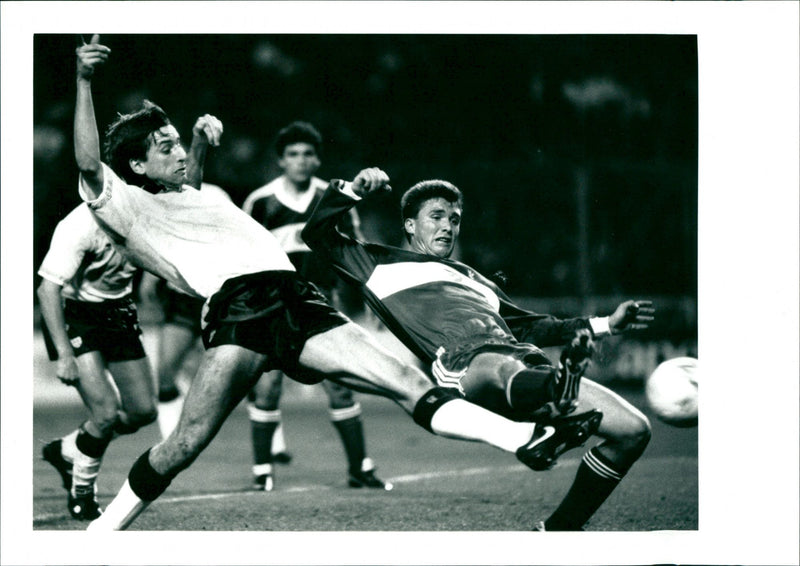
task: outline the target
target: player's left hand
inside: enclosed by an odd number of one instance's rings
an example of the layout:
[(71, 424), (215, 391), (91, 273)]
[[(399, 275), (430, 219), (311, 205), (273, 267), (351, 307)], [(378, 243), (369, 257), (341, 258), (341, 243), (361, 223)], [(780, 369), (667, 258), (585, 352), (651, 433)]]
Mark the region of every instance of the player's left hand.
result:
[(197, 119), (192, 130), (193, 136), (198, 137), (204, 137), (212, 147), (218, 147), (220, 144), (220, 139), (223, 132), (223, 126), (221, 121), (215, 117), (209, 114), (205, 114)]
[(655, 310), (652, 306), (652, 301), (640, 300), (629, 300), (620, 304), (615, 311), (609, 318), (609, 328), (613, 334), (617, 334), (628, 331), (645, 329), (649, 327), (649, 323), (653, 321)]
[(352, 183), (352, 188), (355, 194), (361, 197), (377, 191), (391, 191), (391, 187), (389, 184), (389, 175), (377, 167), (363, 169), (357, 174)]

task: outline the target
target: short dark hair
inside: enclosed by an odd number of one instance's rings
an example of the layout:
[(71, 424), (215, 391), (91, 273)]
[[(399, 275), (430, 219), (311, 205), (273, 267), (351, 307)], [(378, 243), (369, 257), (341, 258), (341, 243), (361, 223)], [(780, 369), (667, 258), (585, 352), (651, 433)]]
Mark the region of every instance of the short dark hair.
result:
[(312, 145), (317, 153), (321, 153), (323, 139), (319, 131), (311, 123), (300, 121), (295, 121), (290, 124), (279, 131), (275, 141), (275, 150), (278, 156), (282, 156), (287, 146), (297, 143), (306, 143)]
[(142, 109), (130, 114), (119, 114), (117, 119), (106, 129), (104, 148), (104, 156), (106, 162), (116, 174), (123, 178), (128, 184), (141, 185), (146, 182), (146, 178), (132, 171), (128, 162), (132, 159), (145, 159), (151, 141), (150, 134), (171, 123), (167, 115), (162, 108), (148, 100), (144, 100)]
[(449, 182), (444, 180), (424, 180), (414, 185), (403, 194), (400, 201), (402, 219), (403, 223), (406, 219), (416, 217), (425, 201), (435, 198), (442, 198), (451, 203), (455, 203), (463, 210), (463, 194), (456, 186)]

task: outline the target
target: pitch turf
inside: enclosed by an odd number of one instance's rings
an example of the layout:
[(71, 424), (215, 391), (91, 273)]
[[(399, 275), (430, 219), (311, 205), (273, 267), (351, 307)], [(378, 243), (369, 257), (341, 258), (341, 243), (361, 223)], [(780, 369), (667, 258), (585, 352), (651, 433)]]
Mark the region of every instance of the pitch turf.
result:
[[(329, 422), (324, 398), (314, 396), (310, 399), (284, 399), (283, 411), (288, 442), (295, 457), (290, 465), (277, 467), (275, 492), (251, 492), (251, 451), (249, 426), (243, 405), (236, 409), (212, 443), (190, 469), (179, 475), (164, 495), (133, 523), (132, 530), (376, 531), (526, 531), (554, 509), (572, 481), (582, 450), (569, 451), (552, 471), (534, 473), (518, 463), (513, 456), (487, 446), (435, 437), (420, 429), (398, 407), (382, 399), (360, 396), (363, 409), (368, 451), (379, 467), (378, 474), (396, 485), (390, 493), (346, 487), (345, 461), (338, 435)], [(588, 530), (609, 531), (692, 530), (698, 529), (698, 484), (697, 429), (673, 429), (653, 419), (654, 437), (645, 454), (589, 524)], [(70, 519), (66, 506), (66, 494), (55, 471), (39, 458), (43, 442), (71, 431), (86, 415), (79, 402), (47, 406), (37, 405), (34, 410), (33, 523), (34, 530), (78, 530), (87, 524)], [(121, 485), (135, 457), (159, 440), (157, 426), (151, 425), (135, 435), (116, 439), (107, 450), (98, 484), (100, 504), (106, 506)], [(630, 401), (647, 412), (640, 393), (625, 394)]]

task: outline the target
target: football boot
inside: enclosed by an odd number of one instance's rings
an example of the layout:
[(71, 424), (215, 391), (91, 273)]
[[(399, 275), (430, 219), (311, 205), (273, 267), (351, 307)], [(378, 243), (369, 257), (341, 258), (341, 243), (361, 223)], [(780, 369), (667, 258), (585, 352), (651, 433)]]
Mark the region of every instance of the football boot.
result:
[(544, 471), (553, 467), (560, 455), (568, 450), (583, 445), (598, 429), (603, 416), (600, 410), (592, 410), (587, 412), (567, 417), (556, 418), (543, 423), (537, 423), (532, 436), (530, 440), (516, 451), (516, 456), (523, 464), (536, 471)]
[(352, 488), (365, 488), (382, 489), (388, 491), (392, 490), (393, 486), (390, 482), (386, 482), (377, 477), (375, 473), (375, 467), (370, 458), (364, 458), (361, 469), (353, 470), (349, 470), (348, 479), (348, 485)]
[(42, 458), (54, 467), (61, 477), (63, 486), (68, 491), (72, 488), (72, 464), (63, 457), (62, 452), (62, 439), (57, 439), (45, 445), (42, 449)]
[(76, 486), (75, 493), (71, 491), (68, 498), (68, 508), (71, 515), (74, 519), (81, 520), (93, 520), (99, 517), (103, 513), (96, 498), (95, 487), (93, 486)]

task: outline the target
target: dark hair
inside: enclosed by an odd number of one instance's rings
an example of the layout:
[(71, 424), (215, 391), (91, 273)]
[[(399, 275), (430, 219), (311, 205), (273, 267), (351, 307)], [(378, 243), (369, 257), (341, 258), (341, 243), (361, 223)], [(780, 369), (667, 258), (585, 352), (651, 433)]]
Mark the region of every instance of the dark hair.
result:
[(295, 121), (290, 124), (279, 131), (275, 141), (275, 150), (278, 156), (282, 156), (287, 146), (297, 143), (306, 143), (312, 145), (317, 153), (320, 154), (322, 146), (322, 137), (318, 130), (310, 123), (301, 121)]
[(463, 195), (457, 187), (448, 181), (440, 180), (425, 180), (416, 184), (406, 191), (401, 198), (400, 202), (402, 219), (404, 222), (406, 219), (416, 217), (425, 201), (436, 198), (442, 198), (451, 203), (456, 203), (459, 207), (463, 209)]
[(150, 134), (171, 123), (166, 113), (157, 105), (148, 100), (144, 100), (142, 109), (130, 114), (119, 114), (117, 119), (106, 129), (104, 148), (104, 156), (106, 162), (114, 172), (130, 184), (141, 185), (146, 183), (146, 177), (133, 172), (128, 162), (132, 159), (144, 160), (151, 141)]

